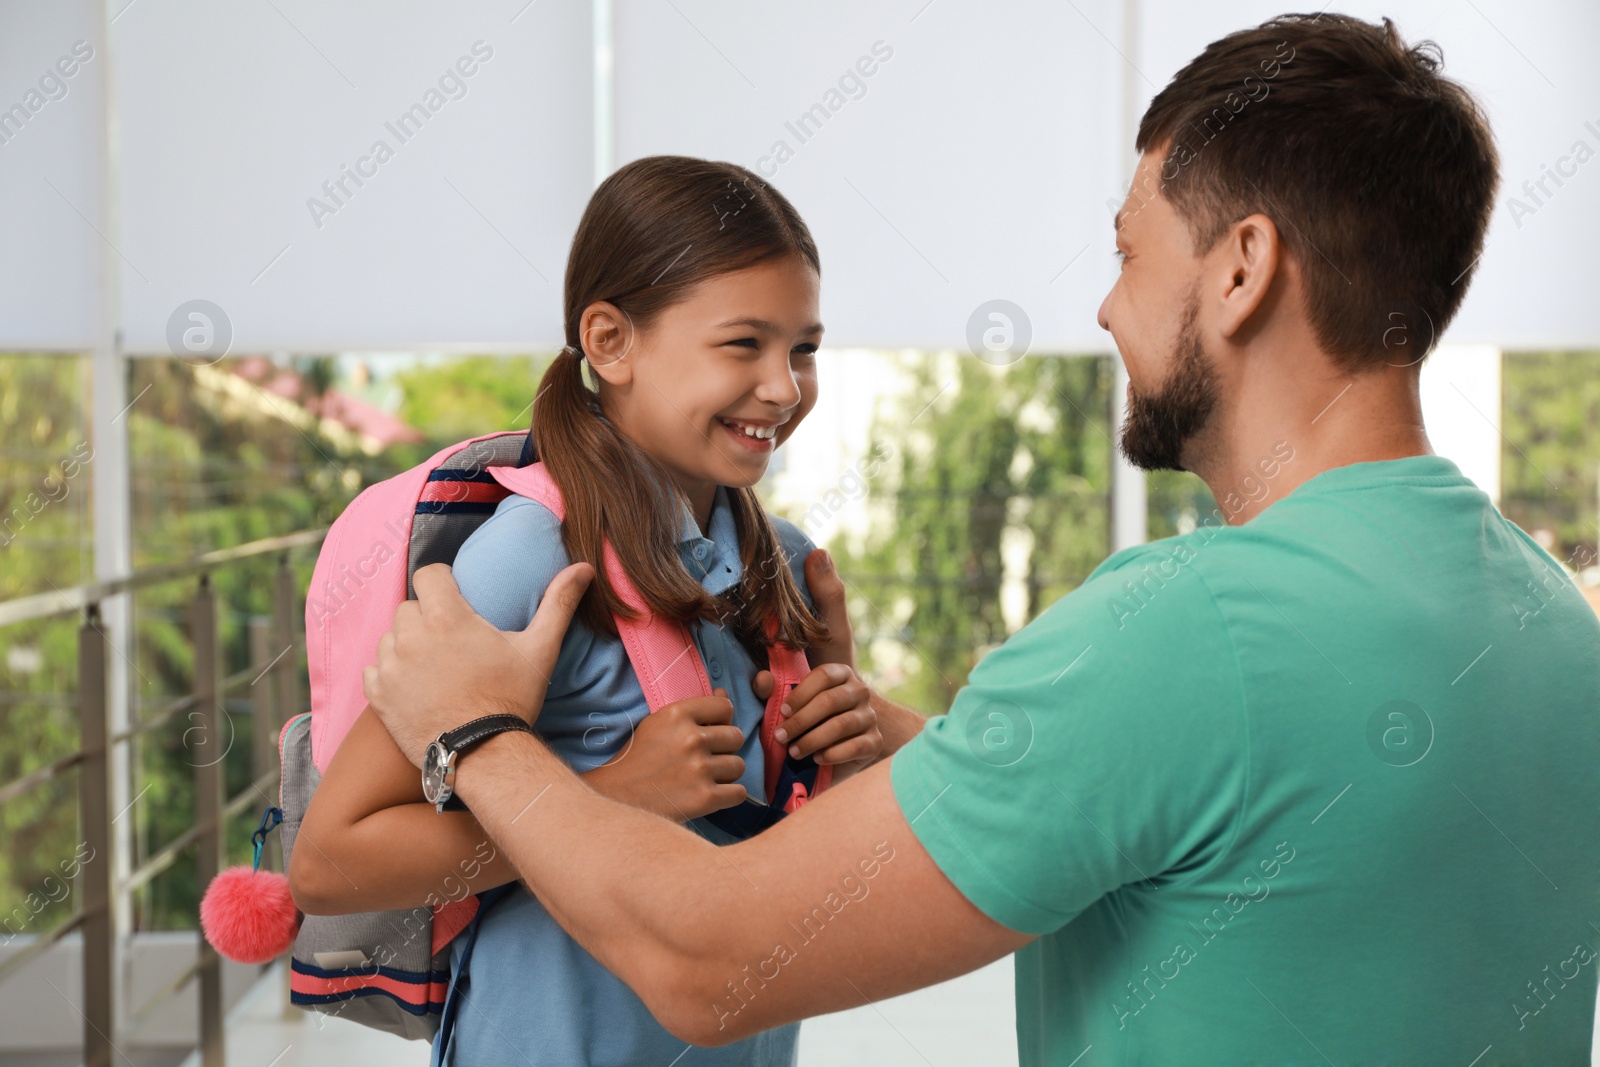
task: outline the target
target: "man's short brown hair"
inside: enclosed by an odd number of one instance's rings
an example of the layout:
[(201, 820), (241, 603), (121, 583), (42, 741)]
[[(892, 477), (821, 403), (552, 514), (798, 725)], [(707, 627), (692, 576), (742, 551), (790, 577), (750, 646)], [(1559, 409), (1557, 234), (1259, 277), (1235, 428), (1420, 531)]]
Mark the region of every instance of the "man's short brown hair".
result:
[(1389, 19), (1377, 26), (1345, 15), (1284, 15), (1213, 42), (1154, 97), (1137, 130), (1136, 149), (1164, 147), (1158, 188), (1189, 226), (1197, 248), (1207, 252), (1238, 220), (1258, 212), (1272, 219), (1288, 252), (1302, 266), (1309, 318), (1322, 347), (1349, 369), (1419, 359), (1457, 311), (1481, 250), (1498, 183), (1498, 158), (1487, 120), (1465, 88), (1441, 75), (1442, 54), (1432, 41), (1408, 48)]

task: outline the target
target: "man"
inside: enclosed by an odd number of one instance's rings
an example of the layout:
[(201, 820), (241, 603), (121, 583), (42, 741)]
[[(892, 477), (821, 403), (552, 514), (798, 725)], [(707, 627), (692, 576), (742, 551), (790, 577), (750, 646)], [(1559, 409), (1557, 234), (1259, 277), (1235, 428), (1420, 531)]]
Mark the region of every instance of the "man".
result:
[[(874, 697), (892, 757), (847, 781), (758, 838), (719, 850), (669, 822), (596, 796), (529, 733), (503, 732), (461, 757), (454, 787), (555, 917), (685, 1041), (706, 1045), (936, 983), (1016, 951), (1018, 1035), (1022, 1063), (1587, 1063), (1595, 1000), (1600, 833), (1600, 625), (1556, 564), (1429, 446), (1418, 406), (1419, 361), (1457, 309), (1480, 252), (1497, 182), (1497, 156), (1483, 115), (1426, 46), (1408, 50), (1392, 27), (1325, 15), (1284, 17), (1214, 42), (1153, 100), (1138, 129), (1139, 166), (1115, 230), (1124, 268), (1100, 311), (1132, 379), (1122, 447), (1142, 467), (1191, 469), (1207, 482), (1220, 507), (1193, 533), (1121, 552), (978, 665), (947, 715), (927, 722)], [(556, 580), (527, 632), (502, 635), (470, 612), (442, 567), (423, 569), (367, 677), (369, 699), (413, 762), (440, 733), (493, 711), (534, 716), (566, 622), (592, 571), (577, 564)], [(826, 700), (861, 700), (864, 690), (827, 664), (792, 694), (798, 734)], [(835, 625), (843, 618), (840, 583), (816, 557), (807, 573)]]

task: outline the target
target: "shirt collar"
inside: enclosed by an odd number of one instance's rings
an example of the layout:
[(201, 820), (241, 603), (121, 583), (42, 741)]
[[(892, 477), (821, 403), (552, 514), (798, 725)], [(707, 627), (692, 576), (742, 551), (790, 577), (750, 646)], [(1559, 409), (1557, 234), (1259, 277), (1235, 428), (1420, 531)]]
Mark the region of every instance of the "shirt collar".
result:
[(738, 536), (727, 488), (719, 485), (716, 490), (706, 536), (702, 535), (692, 510), (686, 501), (681, 503), (681, 523), (678, 543), (681, 557), (685, 565), (709, 593), (717, 595), (736, 585), (742, 576)]

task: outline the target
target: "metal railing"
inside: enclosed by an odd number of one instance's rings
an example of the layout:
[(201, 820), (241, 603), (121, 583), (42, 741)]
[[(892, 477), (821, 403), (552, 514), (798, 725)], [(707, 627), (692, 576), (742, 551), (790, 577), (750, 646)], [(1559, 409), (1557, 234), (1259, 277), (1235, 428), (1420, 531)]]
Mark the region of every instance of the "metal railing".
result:
[[(79, 749), (0, 786), (0, 806), (76, 767), (81, 835), (94, 858), (79, 869), (78, 907), (50, 931), (0, 965), (0, 981), (16, 973), (75, 930), (81, 931), (83, 1044), (85, 1067), (110, 1067), (115, 1049), (117, 976), (115, 962), (117, 904), (169, 868), (193, 845), (198, 888), (203, 892), (225, 863), (224, 831), (228, 821), (265, 797), (275, 797), (277, 731), (301, 708), (298, 667), (302, 651), (296, 583), (288, 560), (293, 550), (319, 545), (327, 530), (315, 528), (202, 555), (188, 562), (152, 567), (121, 578), (100, 581), (0, 603), (0, 627), (78, 613), (78, 687)], [(113, 803), (128, 803), (127, 797), (113, 797), (113, 750), (188, 712), (204, 746), (221, 744), (224, 695), (241, 684), (271, 676), (272, 684), (252, 690), (253, 781), (234, 797), (226, 797), (223, 756), (194, 760), (195, 824), (117, 879), (111, 830)], [(108, 638), (101, 626), (101, 603), (111, 597), (157, 585), (198, 578), (188, 612), (195, 663), (191, 690), (113, 732), (109, 720)], [(249, 666), (223, 678), (214, 570), (276, 555), (271, 618), (251, 620)], [(203, 1067), (222, 1067), (224, 1059), (221, 959), (202, 936), (195, 962), (128, 1015), (127, 1028), (132, 1029), (197, 978), (199, 993), (199, 1048)]]

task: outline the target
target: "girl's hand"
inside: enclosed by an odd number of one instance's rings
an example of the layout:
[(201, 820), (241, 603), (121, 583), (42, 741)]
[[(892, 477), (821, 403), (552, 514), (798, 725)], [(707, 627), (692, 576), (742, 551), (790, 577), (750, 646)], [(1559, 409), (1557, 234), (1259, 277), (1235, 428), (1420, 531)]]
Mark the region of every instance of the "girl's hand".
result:
[[(885, 753), (885, 743), (867, 685), (857, 672), (854, 639), (846, 605), (844, 583), (826, 550), (818, 548), (808, 554), (805, 564), (806, 582), (820, 616), (829, 629), (829, 641), (807, 650), (808, 658), (818, 666), (796, 687), (783, 704), (787, 721), (780, 729), (783, 740), (790, 740), (790, 754), (798, 758), (813, 753), (819, 763), (835, 764), (836, 782), (871, 764)], [(774, 678), (769, 671), (760, 671), (753, 683), (755, 694), (764, 702), (770, 693)]]
[(737, 754), (744, 745), (744, 732), (732, 725), (733, 705), (722, 688), (709, 697), (694, 698), (669, 704), (640, 720), (622, 753), (583, 776), (586, 782), (605, 795), (681, 823), (741, 803), (747, 795), (739, 780), (744, 770), (744, 760)]
[[(786, 720), (776, 733), (777, 740), (788, 742), (788, 753), (796, 759), (812, 754), (818, 763), (842, 765), (841, 770), (860, 769), (880, 757), (885, 747), (876, 712), (870, 702), (870, 689), (852, 667), (839, 663), (825, 663), (813, 669), (789, 695), (781, 706)], [(753, 683), (756, 693), (770, 692), (772, 677), (769, 671), (761, 671)]]
[[(805, 560), (806, 581), (818, 612), (829, 629), (829, 640), (806, 651), (810, 661), (818, 666), (789, 697), (785, 705), (791, 708), (784, 731), (802, 755), (819, 747), (818, 762), (835, 764), (834, 781), (842, 780), (903, 746), (927, 723), (923, 715), (872, 693), (856, 670), (855, 646), (846, 603), (846, 585), (825, 549), (814, 549)], [(761, 671), (752, 685), (759, 699), (767, 700), (773, 683), (771, 672)], [(812, 683), (824, 667), (831, 667), (833, 683)], [(818, 724), (826, 724), (829, 730), (819, 732)]]

